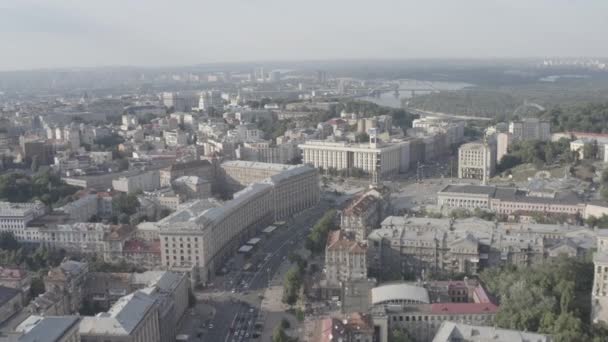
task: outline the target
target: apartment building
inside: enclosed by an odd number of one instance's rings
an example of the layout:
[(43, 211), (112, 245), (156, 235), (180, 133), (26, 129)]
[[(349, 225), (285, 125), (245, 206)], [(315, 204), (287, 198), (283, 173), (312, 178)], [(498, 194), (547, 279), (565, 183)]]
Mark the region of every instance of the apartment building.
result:
[(593, 323), (597, 323), (601, 322), (608, 323), (608, 234), (603, 230), (599, 230), (597, 238), (597, 249), (593, 256), (594, 268), (594, 280), (591, 299), (592, 303), (591, 319)]
[(194, 160), (189, 162), (177, 163), (159, 171), (160, 187), (171, 186), (173, 180), (183, 176), (196, 176), (211, 181), (215, 180), (215, 167), (209, 160)]
[(117, 179), (112, 180), (112, 188), (117, 191), (128, 193), (133, 193), (139, 191), (152, 191), (160, 188), (160, 180), (159, 171), (155, 170), (150, 171), (144, 171), (134, 174), (126, 176), (122, 176)]
[(31, 275), (23, 269), (18, 268), (14, 268), (0, 267), (0, 286), (2, 286), (16, 289), (20, 291), (22, 295), (24, 305), (28, 303), (30, 299), (30, 291), (32, 279)]
[[(79, 331), (79, 326), (80, 318), (77, 316), (48, 316), (30, 315), (27, 319), (17, 326), (13, 335), (15, 339), (7, 341), (16, 342), (36, 342), (40, 341), (51, 342), (81, 342)], [(0, 336), (0, 342), (4, 340)]]
[(121, 297), (136, 291), (140, 291), (150, 296), (155, 302), (158, 311), (160, 342), (173, 342), (177, 334), (176, 330), (182, 317), (188, 308), (190, 284), (189, 279), (185, 273), (181, 273), (166, 271), (148, 271), (141, 273), (110, 273), (100, 272), (90, 273), (87, 278), (86, 287), (89, 301), (102, 308), (109, 308), (119, 301)]
[(163, 131), (163, 137), (166, 145), (170, 147), (177, 147), (186, 146), (188, 143), (188, 136), (186, 132), (179, 129), (174, 130), (169, 130)]
[(458, 177), (462, 179), (472, 179), (481, 180), (485, 185), (489, 180), (494, 175), (496, 166), (496, 145), (485, 142), (472, 142), (460, 146), (458, 153)]
[(421, 130), (428, 134), (432, 135), (443, 134), (446, 138), (446, 146), (459, 143), (464, 141), (464, 132), (465, 122), (461, 121), (447, 120), (443, 118), (435, 117), (423, 117), (412, 121), (412, 128), (415, 130)]
[(174, 179), (172, 186), (174, 191), (184, 198), (188, 199), (205, 198), (211, 197), (212, 193), (212, 185), (210, 180), (196, 176), (182, 176)]
[(273, 213), (272, 185), (256, 183), (235, 194), (233, 199), (224, 203), (221, 207), (215, 207), (200, 211), (195, 211), (190, 208), (178, 211), (160, 221), (161, 261), (163, 266), (178, 270), (189, 270), (194, 268), (201, 281), (205, 282), (213, 276), (215, 270), (245, 241), (252, 236), (254, 232), (273, 222)]
[[(62, 298), (58, 302), (62, 303), (62, 308), (57, 310), (54, 314), (59, 315), (73, 314), (79, 311), (85, 296), (85, 290), (84, 286), (89, 269), (88, 263), (69, 260), (63, 262), (57, 267), (50, 269), (44, 279), (45, 288), (47, 292), (56, 294), (58, 298)], [(40, 312), (42, 315), (46, 312)]]
[(313, 341), (324, 342), (331, 342), (335, 341), (348, 342), (375, 342), (375, 333), (373, 321), (371, 315), (359, 313), (352, 313), (342, 318), (330, 317), (319, 320), (315, 322), (315, 331), (313, 337)]
[(340, 230), (330, 232), (325, 250), (325, 267), (327, 283), (330, 286), (335, 286), (339, 287), (341, 284), (346, 282), (367, 279), (367, 247), (363, 244), (347, 236), (345, 232)]
[(238, 160), (253, 161), (257, 161), (267, 163), (275, 163), (284, 164), (289, 163), (301, 156), (301, 152), (298, 146), (295, 142), (290, 142), (274, 145), (267, 141), (260, 141), (256, 142), (246, 142), (237, 148), (236, 152)]
[(23, 301), (22, 292), (18, 289), (2, 286), (0, 286), (0, 324), (1, 324), (8, 320), (12, 316), (19, 312), (23, 306)]
[(554, 339), (549, 335), (529, 332), (509, 329), (502, 329), (494, 327), (468, 324), (446, 321), (444, 321), (441, 325), (432, 341), (433, 342), (441, 342), (468, 341), (472, 340), (483, 341), (505, 342), (520, 341), (550, 342)]
[(514, 141), (537, 140), (541, 140), (545, 141), (551, 139), (550, 126), (550, 122), (536, 118), (525, 118), (520, 121), (513, 121), (509, 123), (509, 132), (512, 136)]
[(202, 281), (207, 281), (219, 265), (224, 261), (256, 232), (277, 220), (284, 219), (314, 205), (318, 202), (320, 194), (317, 170), (305, 165), (295, 166), (245, 162), (227, 162), (220, 166), (229, 184), (236, 188), (247, 186), (235, 194), (232, 199), (218, 206), (212, 202), (198, 200), (158, 222), (162, 261), (163, 266), (186, 271), (193, 267)]
[(509, 264), (523, 266), (540, 263), (547, 259), (563, 254), (573, 257), (581, 257), (595, 245), (596, 233), (580, 226), (509, 223), (496, 223), (475, 218), (452, 220), (448, 219), (410, 218), (391, 216), (383, 221), (382, 228), (371, 232), (368, 238), (369, 271), (375, 275), (382, 276), (393, 274), (406, 274), (418, 276), (422, 274), (446, 274), (461, 273), (474, 274), (485, 268)]
[(220, 166), (220, 171), (223, 179), (232, 190), (237, 191), (245, 187), (246, 185), (261, 181), (275, 175), (293, 168), (296, 166), (291, 165), (271, 163), (267, 163), (244, 161), (225, 161)]
[(366, 241), (369, 232), (373, 229), (379, 228), (382, 221), (388, 214), (390, 203), (390, 190), (385, 187), (376, 187), (364, 192), (353, 198), (349, 204), (344, 209), (340, 211), (340, 225), (341, 229), (355, 237), (356, 241)]
[(82, 342), (161, 342), (159, 323), (159, 312), (153, 297), (141, 291), (138, 291), (121, 298), (106, 312), (93, 317), (87, 316), (82, 318), (79, 329)]

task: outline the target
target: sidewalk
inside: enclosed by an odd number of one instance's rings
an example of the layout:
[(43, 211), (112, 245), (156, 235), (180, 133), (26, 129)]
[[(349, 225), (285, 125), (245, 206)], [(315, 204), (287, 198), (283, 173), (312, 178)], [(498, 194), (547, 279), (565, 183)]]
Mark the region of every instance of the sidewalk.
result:
[(280, 325), (281, 321), (285, 318), (289, 320), (291, 328), (286, 331), (288, 334), (293, 335), (292, 330), (296, 328), (298, 324), (297, 320), (295, 316), (286, 312), (290, 307), (282, 302), (283, 290), (283, 280), (286, 273), (290, 267), (290, 263), (285, 260), (280, 266), (271, 281), (270, 287), (266, 289), (262, 303), (261, 308), (265, 315), (264, 325), (264, 329), (261, 335), (261, 341), (271, 341), (273, 332), (276, 326)]

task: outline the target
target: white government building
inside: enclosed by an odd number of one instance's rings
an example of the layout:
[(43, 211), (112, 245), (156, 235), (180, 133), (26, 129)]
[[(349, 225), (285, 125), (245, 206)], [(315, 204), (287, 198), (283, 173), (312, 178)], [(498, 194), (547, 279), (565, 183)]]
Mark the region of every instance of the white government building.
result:
[(303, 163), (312, 165), (317, 168), (343, 170), (358, 168), (372, 175), (388, 175), (406, 171), (409, 167), (409, 142), (405, 141), (396, 143), (375, 143), (373, 137), (369, 144), (356, 144), (344, 142), (331, 142), (316, 140), (311, 140), (299, 145), (303, 152)]

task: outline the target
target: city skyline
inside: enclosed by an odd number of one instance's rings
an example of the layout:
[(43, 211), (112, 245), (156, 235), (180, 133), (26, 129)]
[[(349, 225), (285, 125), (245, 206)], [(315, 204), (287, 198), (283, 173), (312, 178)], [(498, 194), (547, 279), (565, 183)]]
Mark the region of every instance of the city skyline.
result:
[(465, 4), (437, 0), (424, 2), (380, 0), (373, 3), (334, 1), (329, 5), (316, 0), (305, 2), (281, 2), (272, 0), (205, 3), (186, 1), (176, 4), (158, 1), (147, 1), (144, 5), (131, 1), (106, 1), (98, 3), (72, 3), (63, 0), (49, 1), (32, 0), (15, 2), (2, 0), (0, 4), (0, 36), (6, 48), (0, 61), (0, 70), (128, 65), (133, 66), (169, 66), (205, 63), (276, 60), (398, 59), (449, 58), (498, 58), (608, 56), (608, 48), (602, 42), (602, 32), (608, 31), (608, 24), (604, 19), (608, 4), (600, 1), (539, 0), (532, 3), (524, 1), (470, 1)]

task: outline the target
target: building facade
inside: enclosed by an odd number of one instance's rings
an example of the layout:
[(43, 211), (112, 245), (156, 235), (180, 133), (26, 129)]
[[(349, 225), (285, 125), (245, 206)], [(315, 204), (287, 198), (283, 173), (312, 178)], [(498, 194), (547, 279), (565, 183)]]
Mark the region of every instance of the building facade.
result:
[(541, 140), (546, 141), (551, 139), (550, 126), (550, 122), (542, 120), (535, 118), (524, 118), (523, 120), (510, 122), (509, 127), (509, 133), (511, 133), (514, 141), (537, 140)]
[(366, 246), (349, 237), (341, 230), (330, 232), (325, 251), (325, 266), (327, 283), (331, 286), (339, 286), (344, 283), (351, 281), (362, 280), (367, 279), (367, 250)]
[(495, 146), (486, 142), (472, 142), (461, 146), (458, 151), (458, 177), (462, 179), (472, 179), (481, 180), (485, 185), (494, 174), (496, 165), (496, 153)]
[(390, 189), (383, 187), (376, 187), (357, 196), (349, 203), (349, 205), (340, 212), (340, 225), (341, 229), (348, 233), (353, 235), (357, 241), (366, 241), (369, 232), (373, 229), (379, 228), (382, 221), (388, 214), (390, 206)]
[(511, 216), (520, 215), (528, 215), (531, 213), (559, 215), (564, 215), (572, 217), (585, 217), (585, 213), (587, 205), (583, 202), (579, 200), (575, 194), (567, 192), (563, 193), (556, 192), (548, 195), (538, 196), (528, 191), (513, 188), (478, 185), (461, 185), (453, 184), (447, 186), (438, 193), (438, 206), (442, 209), (462, 209), (473, 210), (477, 208), (493, 211), (498, 214)]
[(303, 152), (303, 162), (325, 170), (331, 169), (340, 170), (346, 170), (359, 169), (371, 175), (384, 176), (395, 174), (406, 171), (409, 166), (409, 160), (405, 160), (409, 152), (409, 146), (406, 142), (392, 143), (378, 143), (372, 142), (368, 144), (351, 144), (343, 142), (334, 142), (318, 141), (312, 140), (299, 145)]
[(127, 176), (123, 176), (117, 179), (112, 180), (112, 188), (117, 191), (128, 193), (131, 193), (139, 191), (153, 191), (160, 188), (160, 180), (159, 171), (153, 170), (155, 171), (147, 171), (141, 172), (137, 174)]
[(302, 165), (296, 166), (243, 162), (227, 162), (221, 166), (227, 181), (235, 187), (247, 186), (234, 195), (232, 200), (224, 202), (220, 207), (210, 202), (199, 200), (194, 202), (188, 207), (178, 211), (158, 222), (160, 233), (162, 266), (185, 271), (194, 268), (200, 278), (204, 282), (211, 278), (215, 270), (233, 253), (259, 230), (264, 228), (276, 220), (284, 219), (317, 204), (320, 194), (317, 169)]
[(541, 263), (550, 258), (563, 254), (575, 257), (581, 257), (595, 245), (596, 234), (581, 226), (508, 223), (496, 223), (475, 218), (453, 220), (449, 219), (409, 218), (391, 216), (383, 221), (382, 228), (371, 232), (368, 238), (368, 265), (370, 272), (377, 276), (382, 277), (394, 274), (417, 277), (427, 274), (455, 274), (459, 273), (474, 274), (485, 268), (506, 265), (526, 266)]
[(591, 318), (592, 322), (597, 323), (601, 322), (608, 323), (608, 234), (602, 230), (598, 231), (597, 248), (593, 258), (594, 266), (594, 281), (592, 291), (592, 305)]

